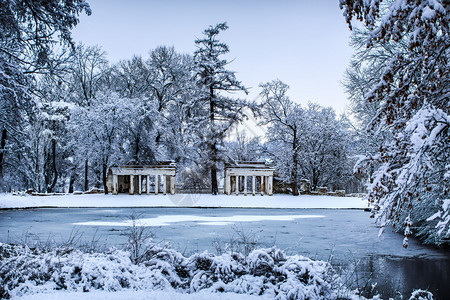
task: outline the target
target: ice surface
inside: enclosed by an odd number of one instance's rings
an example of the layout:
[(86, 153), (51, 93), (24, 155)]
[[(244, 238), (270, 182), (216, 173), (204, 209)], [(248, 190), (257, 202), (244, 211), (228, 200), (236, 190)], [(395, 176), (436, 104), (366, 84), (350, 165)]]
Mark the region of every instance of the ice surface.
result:
[[(291, 221), (296, 219), (315, 218), (324, 218), (324, 215), (244, 215), (222, 216), (224, 217), (215, 216), (211, 217), (195, 215), (163, 215), (153, 218), (144, 218), (135, 220), (135, 224), (138, 226), (167, 226), (172, 223), (187, 222), (201, 222), (200, 225), (225, 225), (240, 222), (276, 221)], [(120, 222), (114, 222), (94, 221), (73, 223), (73, 225), (82, 226), (115, 226), (128, 227), (132, 225), (131, 219)]]

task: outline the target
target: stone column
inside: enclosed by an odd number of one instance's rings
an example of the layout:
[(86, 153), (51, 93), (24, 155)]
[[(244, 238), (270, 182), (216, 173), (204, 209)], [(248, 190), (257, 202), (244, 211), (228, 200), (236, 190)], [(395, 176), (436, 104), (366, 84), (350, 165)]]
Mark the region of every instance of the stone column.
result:
[(231, 193), (231, 179), (229, 175), (226, 175), (225, 178), (225, 194), (230, 195)]
[(150, 193), (150, 176), (148, 175), (146, 175), (146, 192), (148, 196)]
[(247, 176), (244, 176), (244, 196), (247, 196)]
[(155, 195), (158, 195), (159, 189), (159, 175), (155, 175)]
[(264, 194), (264, 176), (260, 176), (260, 181), (261, 179), (260, 186), (260, 191), (262, 197)]
[(237, 174), (235, 178), (235, 183), (236, 189), (235, 191), (236, 195), (239, 195), (239, 177)]
[(256, 181), (255, 178), (256, 180), (255, 176), (252, 176), (252, 195), (255, 196)]
[(167, 191), (167, 179), (166, 175), (162, 175), (163, 185), (163, 195), (166, 195)]
[(115, 175), (114, 173), (113, 178), (113, 194), (116, 195), (118, 194), (118, 175)]
[(271, 175), (269, 176), (268, 177), (268, 187), (267, 192), (269, 196), (272, 196), (273, 194), (273, 176)]
[(141, 175), (138, 175), (138, 181), (139, 179), (138, 186), (138, 194), (141, 195), (142, 191), (142, 179)]
[(134, 175), (130, 175), (130, 181), (129, 194), (132, 195), (134, 194)]
[(173, 196), (175, 194), (175, 190), (176, 178), (175, 176), (170, 176), (170, 192)]

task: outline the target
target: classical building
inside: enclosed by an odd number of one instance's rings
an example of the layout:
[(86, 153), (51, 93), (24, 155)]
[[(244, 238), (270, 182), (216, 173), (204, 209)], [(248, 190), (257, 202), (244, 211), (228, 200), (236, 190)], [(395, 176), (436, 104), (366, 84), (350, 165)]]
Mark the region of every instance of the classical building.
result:
[(113, 194), (124, 193), (134, 194), (135, 193), (141, 194), (143, 193), (150, 194), (152, 187), (156, 196), (160, 192), (162, 184), (162, 192), (165, 196), (168, 191), (171, 194), (175, 194), (176, 178), (176, 165), (171, 162), (163, 162), (154, 165), (138, 166), (121, 166), (111, 167), (108, 176), (108, 189), (112, 191)]
[(234, 191), (238, 196), (241, 192), (246, 196), (248, 192), (248, 182), (251, 178), (250, 186), (251, 184), (251, 192), (253, 196), (258, 192), (258, 186), (260, 195), (266, 194), (271, 196), (273, 193), (273, 179), (274, 169), (270, 166), (263, 162), (238, 162), (234, 164), (225, 164), (225, 172), (224, 193), (229, 195)]

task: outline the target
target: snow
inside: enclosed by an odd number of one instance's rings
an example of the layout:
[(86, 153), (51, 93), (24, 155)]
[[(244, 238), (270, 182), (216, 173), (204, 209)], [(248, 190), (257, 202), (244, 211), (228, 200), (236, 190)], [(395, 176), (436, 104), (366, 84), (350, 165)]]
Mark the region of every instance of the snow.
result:
[(250, 299), (261, 295), (266, 299), (338, 299), (341, 292), (357, 298), (354, 293), (341, 286), (342, 282), (335, 276), (330, 264), (324, 261), (314, 260), (298, 255), (289, 256), (277, 248), (257, 249), (245, 254), (234, 252), (227, 252), (220, 255), (214, 255), (206, 251), (187, 257), (172, 249), (156, 244), (151, 244), (140, 262), (133, 263), (128, 252), (112, 248), (106, 252), (85, 252), (72, 248), (42, 249), (16, 245), (0, 244), (0, 252), (4, 258), (0, 262), (0, 297), (16, 299), (79, 299), (83, 291), (89, 299), (118, 299), (122, 296), (132, 299), (232, 299)]
[(158, 300), (162, 299), (181, 300), (214, 300), (218, 299), (223, 300), (234, 300), (271, 299), (271, 297), (261, 296), (257, 296), (233, 293), (215, 293), (203, 291), (193, 294), (185, 294), (173, 291), (119, 291), (114, 293), (105, 291), (93, 291), (88, 293), (80, 292), (59, 292), (35, 294), (12, 298), (10, 299), (31, 300), (58, 300), (62, 299), (69, 300), (121, 300), (125, 299), (142, 300)]
[[(135, 220), (135, 222), (141, 226), (167, 226), (172, 223), (183, 222), (199, 222), (203, 225), (218, 225), (218, 226), (231, 224), (239, 222), (254, 222), (271, 220), (269, 221), (291, 221), (296, 219), (315, 218), (324, 218), (324, 215), (266, 215), (262, 216), (254, 215), (237, 215), (222, 217), (209, 217), (193, 215), (161, 215), (154, 218), (144, 218)], [(96, 221), (75, 223), (72, 225), (83, 226), (110, 226), (127, 227), (132, 226), (133, 222), (134, 221), (128, 220), (120, 222), (112, 222)]]
[(422, 14), (422, 20), (426, 20), (427, 19), (431, 20), (435, 18), (436, 12), (432, 9), (430, 7), (427, 6), (423, 9)]
[(224, 207), (231, 208), (235, 207), (250, 208), (291, 208), (310, 209), (314, 208), (325, 209), (363, 209), (368, 206), (367, 201), (357, 197), (344, 197), (305, 195), (295, 196), (287, 195), (260, 196), (226, 195), (185, 194), (165, 195), (135, 195), (121, 194), (117, 195), (91, 194), (74, 195), (32, 196), (28, 195), (18, 196), (10, 194), (0, 194), (0, 208), (24, 208), (47, 207), (60, 207), (64, 208), (77, 207), (84, 207), (88, 208), (93, 207), (194, 207), (217, 208)]

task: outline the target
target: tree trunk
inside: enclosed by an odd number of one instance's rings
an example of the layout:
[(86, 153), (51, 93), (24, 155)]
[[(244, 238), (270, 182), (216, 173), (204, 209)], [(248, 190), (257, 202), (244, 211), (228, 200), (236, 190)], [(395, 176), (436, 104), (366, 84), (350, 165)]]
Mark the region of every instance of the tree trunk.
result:
[(313, 166), (312, 173), (312, 187), (314, 191), (317, 191), (318, 182), (318, 178), (316, 169)]
[(213, 195), (217, 195), (218, 193), (218, 189), (217, 174), (217, 170), (215, 166), (214, 165), (211, 169), (211, 177), (212, 193)]
[(107, 195), (109, 191), (108, 192), (107, 181), (107, 173), (108, 169), (106, 164), (103, 164), (103, 168), (102, 168), (103, 170), (102, 175), (104, 191), (106, 195)]
[[(7, 135), (7, 130), (4, 128), (2, 131), (0, 149), (0, 185), (2, 185), (3, 177), (3, 172), (4, 158), (4, 154), (6, 145)], [(2, 187), (3, 186), (0, 186), (0, 191)]]
[(51, 186), (49, 188), (49, 192), (52, 192), (56, 185), (58, 176), (57, 168), (56, 163), (56, 140), (53, 139), (52, 142), (52, 160), (54, 176)]
[(85, 171), (84, 186), (84, 190), (87, 191), (88, 191), (89, 187), (88, 172), (88, 159), (86, 159), (85, 162)]
[(296, 128), (293, 133), (294, 137), (293, 138), (293, 164), (291, 176), (291, 184), (292, 194), (295, 196), (299, 195), (297, 184), (298, 165), (297, 148), (297, 133)]
[(211, 135), (212, 140), (211, 149), (211, 156), (210, 158), (212, 163), (211, 172), (211, 182), (212, 194), (217, 196), (218, 192), (217, 171), (217, 152), (216, 143), (215, 138), (216, 140), (216, 136), (214, 125), (214, 115), (215, 111), (214, 98), (214, 90), (212, 86), (210, 88), (210, 122), (212, 137)]
[(134, 160), (134, 164), (138, 164), (139, 160), (138, 158), (140, 149), (139, 142), (139, 137), (137, 137), (135, 141), (135, 147)]
[(70, 177), (69, 182), (69, 186), (68, 193), (73, 193), (74, 191), (73, 187), (75, 179), (75, 176), (72, 174)]
[(211, 146), (211, 158), (210, 158), (212, 162), (211, 171), (211, 182), (212, 194), (217, 196), (218, 192), (217, 171), (217, 167), (216, 163), (217, 159), (217, 150), (214, 142)]

